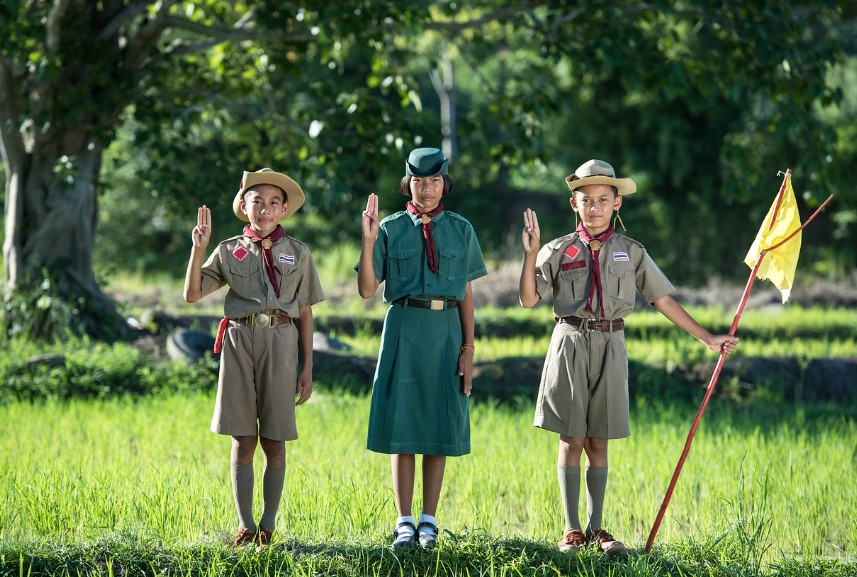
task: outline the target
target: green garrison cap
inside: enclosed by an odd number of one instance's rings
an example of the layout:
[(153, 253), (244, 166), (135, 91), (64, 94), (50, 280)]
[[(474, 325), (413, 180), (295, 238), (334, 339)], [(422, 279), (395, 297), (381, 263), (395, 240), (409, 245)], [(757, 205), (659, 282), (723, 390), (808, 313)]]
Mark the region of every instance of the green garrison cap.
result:
[(407, 175), (421, 177), (428, 177), (448, 174), (448, 160), (440, 149), (434, 148), (417, 148), (412, 151), (407, 159), (405, 168)]

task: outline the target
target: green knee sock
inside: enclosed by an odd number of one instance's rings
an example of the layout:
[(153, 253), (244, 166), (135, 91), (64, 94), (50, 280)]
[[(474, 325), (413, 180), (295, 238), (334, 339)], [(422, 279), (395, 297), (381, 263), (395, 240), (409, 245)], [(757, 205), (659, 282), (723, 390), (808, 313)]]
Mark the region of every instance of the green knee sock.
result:
[(285, 468), (266, 468), (263, 475), (263, 510), (261, 519), (259, 524), (269, 531), (273, 531), (275, 527), (277, 513), (283, 491), (285, 474)]
[(602, 528), (602, 515), (606, 489), (608, 472), (608, 467), (587, 467), (586, 472), (586, 483), (588, 519), (587, 530)]
[(558, 465), (558, 477), (560, 489), (565, 515), (565, 532), (573, 529), (580, 530), (581, 528), (578, 511), (580, 492), (580, 466), (566, 466)]
[(231, 467), (231, 473), (233, 494), (238, 515), (240, 527), (249, 529), (255, 532), (256, 528), (252, 513), (253, 494), (254, 482), (254, 471), (252, 463), (241, 465), (232, 462)]

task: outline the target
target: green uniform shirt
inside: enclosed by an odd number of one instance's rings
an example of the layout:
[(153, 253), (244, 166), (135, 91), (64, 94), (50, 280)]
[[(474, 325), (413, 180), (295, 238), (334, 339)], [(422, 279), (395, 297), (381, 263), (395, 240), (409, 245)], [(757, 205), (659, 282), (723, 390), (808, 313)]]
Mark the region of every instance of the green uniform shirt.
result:
[(477, 239), (472, 227), (468, 221), (456, 213), (444, 210), (432, 219), (432, 234), (438, 254), (438, 274), (433, 274), (428, 267), (420, 218), (402, 210), (381, 220), (379, 235), (374, 245), (373, 262), (376, 278), (380, 281), (386, 281), (384, 291), (384, 302), (391, 302), (406, 296), (424, 299), (434, 299), (463, 300), (466, 292), (466, 283), (486, 275), (487, 271)]

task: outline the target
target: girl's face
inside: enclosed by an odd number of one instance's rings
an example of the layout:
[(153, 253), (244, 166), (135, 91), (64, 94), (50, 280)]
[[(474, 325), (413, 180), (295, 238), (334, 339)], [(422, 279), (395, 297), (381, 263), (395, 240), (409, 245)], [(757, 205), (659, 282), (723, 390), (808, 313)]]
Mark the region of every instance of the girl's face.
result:
[(252, 229), (261, 236), (265, 237), (275, 229), (284, 215), (288, 205), (284, 200), (284, 192), (278, 186), (267, 184), (259, 184), (246, 192), (240, 206), (243, 213), (247, 215)]
[(610, 185), (602, 184), (590, 184), (577, 189), (570, 198), (570, 204), (573, 210), (579, 214), (584, 227), (590, 235), (595, 236), (605, 231), (609, 227), (613, 212), (620, 209), (622, 201), (622, 196), (616, 194)]
[(444, 181), (441, 175), (429, 177), (422, 177), (412, 176), (409, 185), (412, 201), (416, 208), (425, 214), (436, 208), (440, 203), (443, 195)]

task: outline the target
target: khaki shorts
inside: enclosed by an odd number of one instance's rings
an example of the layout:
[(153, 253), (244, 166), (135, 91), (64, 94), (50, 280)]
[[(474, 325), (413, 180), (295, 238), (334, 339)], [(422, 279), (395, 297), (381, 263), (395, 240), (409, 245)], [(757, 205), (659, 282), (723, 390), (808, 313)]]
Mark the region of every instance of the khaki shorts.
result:
[(630, 436), (627, 355), (623, 332), (602, 332), (579, 330), (566, 323), (558, 323), (554, 329), (544, 366), (535, 411), (534, 426), (571, 437), (614, 439)]
[(211, 432), (233, 436), (259, 436), (278, 441), (294, 440), (298, 438), (295, 418), (295, 408), (298, 362), (298, 331), (294, 322), (272, 328), (266, 327), (245, 326), (231, 321), (225, 333), (221, 355), (217, 397), (211, 424)]

